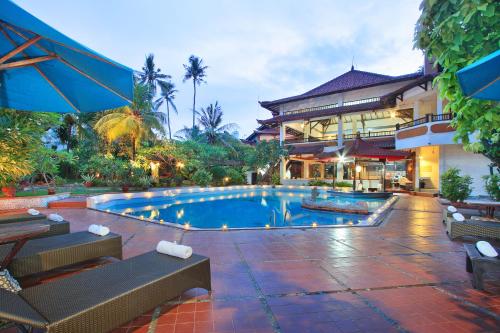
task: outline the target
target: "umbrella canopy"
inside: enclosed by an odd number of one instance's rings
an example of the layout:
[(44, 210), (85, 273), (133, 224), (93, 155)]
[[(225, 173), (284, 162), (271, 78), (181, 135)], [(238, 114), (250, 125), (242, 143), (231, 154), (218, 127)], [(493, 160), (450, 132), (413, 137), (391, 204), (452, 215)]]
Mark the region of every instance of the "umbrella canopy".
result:
[(471, 64), (457, 72), (458, 79), (461, 87), (465, 95), (479, 99), (500, 101), (500, 50), (497, 51)]
[(10, 108), (27, 111), (40, 111), (66, 113), (101, 111), (130, 104), (133, 97), (133, 74), (132, 70), (95, 52), (62, 34), (8, 0), (0, 0), (0, 107)]

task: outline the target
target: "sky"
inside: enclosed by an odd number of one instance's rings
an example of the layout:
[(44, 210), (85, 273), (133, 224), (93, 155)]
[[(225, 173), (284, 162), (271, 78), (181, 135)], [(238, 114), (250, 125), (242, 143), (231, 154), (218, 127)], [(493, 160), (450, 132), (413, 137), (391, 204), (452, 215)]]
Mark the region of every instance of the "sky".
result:
[(258, 101), (273, 100), (303, 93), (349, 70), (353, 60), (356, 69), (390, 75), (397, 75), (415, 72), (423, 63), (422, 51), (414, 50), (412, 40), (415, 23), (419, 15), (419, 0), (220, 0), (91, 0), (79, 1), (57, 0), (14, 0), (18, 5), (73, 39), (110, 58), (134, 69), (141, 70), (146, 54), (153, 53), (158, 67), (165, 73), (171, 75), (178, 91), (175, 101), (179, 114), (172, 116), (173, 132), (192, 123), (192, 82), (183, 82), (184, 65), (191, 54), (200, 56), (208, 67), (206, 83), (197, 89), (197, 109), (218, 101), (222, 108), (225, 122), (238, 124), (240, 137), (247, 137), (258, 125), (255, 119), (265, 119), (271, 116), (269, 111), (260, 107)]

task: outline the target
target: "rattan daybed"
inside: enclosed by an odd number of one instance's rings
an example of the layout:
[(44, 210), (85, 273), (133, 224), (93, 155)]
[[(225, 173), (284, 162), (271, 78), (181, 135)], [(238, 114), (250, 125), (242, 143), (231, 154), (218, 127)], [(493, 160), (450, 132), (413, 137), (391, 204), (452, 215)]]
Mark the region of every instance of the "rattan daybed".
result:
[[(53, 221), (45, 218), (45, 219), (32, 220), (20, 222), (12, 222), (8, 223), (9, 226), (21, 225), (40, 224), (48, 224), (50, 228), (47, 232), (41, 234), (34, 238), (43, 238), (57, 235), (68, 234), (70, 231), (70, 226), (69, 222), (65, 221), (59, 222)], [(0, 224), (0, 228), (7, 225), (5, 222), (4, 224)]]
[(46, 219), (47, 217), (46, 216), (42, 214), (36, 215), (31, 215), (27, 213), (19, 213), (21, 214), (1, 215), (0, 216), (0, 225), (6, 223), (11, 223), (27, 221), (36, 220)]
[[(111, 233), (105, 236), (98, 236), (89, 232), (84, 231), (70, 234), (61, 235), (40, 239), (31, 240), (26, 243), (15, 257), (8, 267), (10, 273), (14, 276), (18, 278), (49, 271), (53, 269), (75, 264), (102, 257), (114, 257), (122, 260), (122, 240), (120, 235)], [(0, 258), (5, 257), (9, 252), (12, 246), (10, 244), (0, 245)]]
[(50, 333), (103, 333), (118, 327), (193, 288), (202, 288), (211, 291), (210, 264), (208, 258), (198, 255), (194, 255), (185, 260), (152, 251), (136, 257), (103, 266), (48, 283), (25, 289), (16, 294), (0, 289), (0, 319), (35, 328), (41, 328)]
[[(492, 274), (496, 274), (500, 273), (500, 259), (497, 257), (488, 257), (484, 256), (479, 252), (474, 244), (464, 244), (466, 251), (466, 269), (468, 273), (473, 273), (473, 277), (472, 284), (475, 289), (484, 290), (484, 283), (483, 281), (484, 275)], [(498, 248), (497, 251), (500, 251)]]
[(452, 218), (447, 218), (446, 225), (446, 229), (449, 236), (452, 240), (459, 237), (466, 236), (473, 236), (483, 238), (496, 239), (500, 239), (500, 222), (487, 221), (471, 220), (466, 220), (462, 222), (457, 221)]

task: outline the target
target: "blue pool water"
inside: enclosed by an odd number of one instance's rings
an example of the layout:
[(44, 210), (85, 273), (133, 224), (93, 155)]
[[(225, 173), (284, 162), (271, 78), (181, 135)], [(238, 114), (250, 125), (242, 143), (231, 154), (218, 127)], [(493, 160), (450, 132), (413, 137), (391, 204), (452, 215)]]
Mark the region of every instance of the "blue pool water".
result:
[[(272, 227), (305, 226), (310, 226), (315, 222), (318, 226), (325, 225), (356, 225), (361, 224), (367, 219), (367, 215), (314, 211), (302, 208), (301, 203), (302, 199), (310, 196), (310, 191), (278, 189), (249, 189), (234, 191), (221, 191), (213, 193), (188, 193), (171, 196), (165, 196), (149, 198), (121, 199), (99, 204), (97, 208), (119, 214), (125, 214), (147, 220), (173, 223), (181, 225), (189, 224), (191, 228), (210, 229), (220, 229), (224, 224), (229, 228), (262, 228), (268, 224)], [(374, 211), (385, 203), (385, 199), (360, 199), (340, 197), (330, 197), (323, 191), (318, 199), (334, 201), (338, 204), (351, 204), (355, 201), (361, 200), (366, 202), (370, 211)]]

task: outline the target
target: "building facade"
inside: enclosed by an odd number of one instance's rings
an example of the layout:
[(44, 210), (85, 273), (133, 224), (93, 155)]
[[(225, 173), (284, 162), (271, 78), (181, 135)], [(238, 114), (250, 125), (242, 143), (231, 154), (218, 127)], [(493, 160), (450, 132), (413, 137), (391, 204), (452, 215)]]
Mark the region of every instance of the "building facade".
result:
[[(454, 130), (450, 125), (454, 114), (444, 111), (446, 102), (440, 99), (432, 81), (438, 73), (426, 62), (422, 71), (398, 76), (384, 75), (357, 70), (353, 67), (347, 72), (303, 94), (272, 101), (259, 102), (272, 113), (270, 118), (258, 121), (261, 127), (249, 138), (255, 141), (278, 137), (280, 142), (289, 148), (290, 156), (281, 162), (280, 173), (283, 184), (304, 184), (312, 180), (352, 182), (357, 178), (360, 184), (358, 189), (394, 188), (437, 193), (440, 188), (440, 177), (449, 167), (457, 167), (474, 178), (473, 195), (485, 195), (482, 176), (489, 173), (489, 160), (482, 155), (466, 152), (461, 144), (453, 141)], [(396, 161), (391, 161), (374, 158), (353, 159), (342, 155), (357, 137), (378, 148), (408, 152), (407, 158)]]

